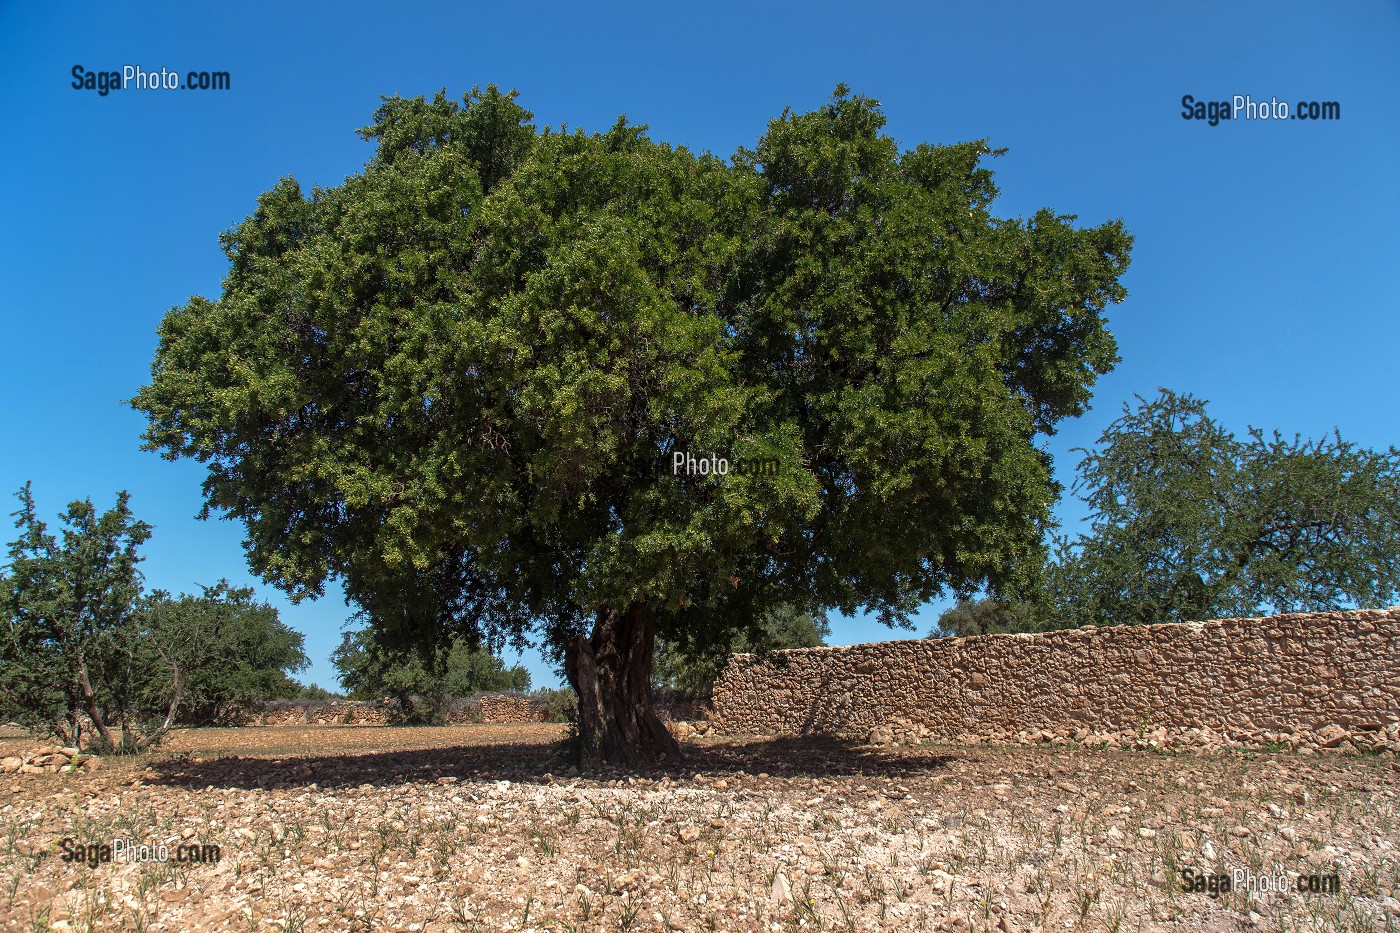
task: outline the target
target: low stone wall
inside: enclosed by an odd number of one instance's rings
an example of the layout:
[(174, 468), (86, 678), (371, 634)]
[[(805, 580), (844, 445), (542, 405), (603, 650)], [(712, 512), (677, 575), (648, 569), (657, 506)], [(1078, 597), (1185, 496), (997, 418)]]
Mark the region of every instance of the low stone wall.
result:
[[(270, 704), (267, 708), (247, 715), (242, 722), (251, 725), (391, 725), (400, 721), (400, 706), (393, 700), (367, 701), (344, 700), (321, 703)], [(495, 724), (520, 724), (545, 722), (549, 717), (542, 705), (530, 697), (517, 694), (486, 694), (452, 704), (444, 715), (448, 724), (484, 723)]]
[(736, 654), (714, 688), (712, 721), (718, 729), (731, 734), (829, 734), (855, 736), (879, 743), (922, 740), (1080, 743), (1144, 747), (1270, 744), (1306, 749), (1327, 747), (1400, 750), (1400, 608), (1380, 610), (1281, 615), (1263, 618), (879, 643), (775, 652), (766, 658)]
[(465, 718), (474, 715), (465, 710), (452, 710), (447, 717), (449, 722), (463, 722), (474, 721), (496, 724), (522, 724), (544, 722), (546, 718), (545, 711), (528, 697), (514, 694), (493, 694), (480, 696), (476, 701), (479, 705), (479, 714), (474, 718)]
[(387, 725), (394, 721), (398, 711), (398, 705), (391, 701), (357, 701), (347, 700), (321, 703), (270, 704), (266, 709), (247, 715), (246, 723), (252, 725), (327, 725), (342, 724), (365, 725)]

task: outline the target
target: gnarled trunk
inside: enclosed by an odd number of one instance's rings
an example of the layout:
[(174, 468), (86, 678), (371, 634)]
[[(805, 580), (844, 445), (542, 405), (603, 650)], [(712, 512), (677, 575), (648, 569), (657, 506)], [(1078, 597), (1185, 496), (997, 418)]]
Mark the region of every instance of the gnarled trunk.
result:
[(629, 767), (678, 762), (682, 758), (679, 745), (656, 715), (652, 707), (651, 680), (655, 643), (655, 617), (640, 604), (634, 604), (625, 610), (601, 610), (590, 638), (577, 637), (565, 649), (566, 676), (578, 695), (578, 723), (581, 764), (600, 763)]

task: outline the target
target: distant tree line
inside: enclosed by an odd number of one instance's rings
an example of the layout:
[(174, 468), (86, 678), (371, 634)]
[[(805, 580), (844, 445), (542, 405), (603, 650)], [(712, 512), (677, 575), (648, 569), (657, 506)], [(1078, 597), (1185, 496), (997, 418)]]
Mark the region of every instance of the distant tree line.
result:
[(738, 653), (765, 653), (782, 649), (820, 647), (831, 633), (826, 616), (798, 610), (790, 605), (780, 605), (764, 614), (753, 629), (707, 641), (704, 636), (713, 634), (713, 630), (689, 633), (689, 638), (663, 639), (658, 641), (653, 671), (655, 686), (684, 695), (707, 695), (732, 655)]

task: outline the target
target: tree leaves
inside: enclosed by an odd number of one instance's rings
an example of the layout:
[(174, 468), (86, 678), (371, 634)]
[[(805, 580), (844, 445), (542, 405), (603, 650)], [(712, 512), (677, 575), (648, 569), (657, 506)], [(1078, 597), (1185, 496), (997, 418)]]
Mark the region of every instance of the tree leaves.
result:
[[(1081, 410), (1095, 379), (1117, 359), (1101, 311), (1118, 299), (1131, 239), (1118, 223), (1077, 230), (1069, 218), (1043, 210), (1030, 221), (996, 219), (984, 142), (898, 150), (876, 101), (841, 89), (826, 107), (774, 119), (755, 147), (726, 160), (657, 142), (622, 118), (604, 134), (538, 130), (512, 95), (488, 87), (460, 101), (388, 98), (363, 133), (379, 147), (364, 172), (308, 198), (285, 180), (224, 240), (232, 265), (218, 303), (196, 299), (166, 316), (150, 382), (132, 403), (148, 415), (147, 448), (207, 463), (206, 504), (246, 524), (250, 566), (297, 598), (318, 594), (335, 577), (392, 644), (442, 644), (454, 634), (521, 640), (537, 630), (556, 651), (606, 609), (645, 603), (671, 637), (749, 629), (772, 607), (869, 609), (896, 623), (937, 592), (1004, 583), (1039, 545), (1056, 489), (1035, 438)], [(776, 463), (777, 469), (713, 478), (673, 473), (674, 452)]]
[(1209, 417), (1201, 399), (1164, 390), (1125, 413), (1103, 433), (1095, 450), (1085, 452), (1077, 484), (1091, 509), (1091, 531), (1072, 544), (1064, 540), (1047, 576), (1056, 621), (1069, 624), (1151, 623), (1388, 604), (1400, 593), (1400, 564), (1394, 546), (1400, 535), (1400, 450), (1372, 451), (1343, 440), (1339, 434), (1316, 442), (1250, 430), (1246, 439), (1236, 437)]

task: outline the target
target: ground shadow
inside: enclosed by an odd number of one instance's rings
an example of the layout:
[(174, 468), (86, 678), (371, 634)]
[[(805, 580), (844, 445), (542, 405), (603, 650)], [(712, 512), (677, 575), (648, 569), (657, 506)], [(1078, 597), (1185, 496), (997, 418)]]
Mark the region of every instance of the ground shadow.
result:
[(845, 776), (902, 777), (933, 773), (957, 759), (953, 755), (924, 753), (917, 749), (882, 750), (827, 736), (765, 738), (741, 743), (688, 744), (685, 759), (671, 767), (629, 771), (601, 768), (575, 774), (561, 744), (523, 742), (360, 753), (300, 754), (277, 757), (230, 756), (197, 759), (183, 753), (150, 761), (145, 783), (179, 786), (254, 789), (307, 787), (334, 788), (432, 783), (448, 777), (464, 782), (509, 780), (513, 782), (540, 783), (566, 779), (603, 783), (633, 778), (685, 780), (699, 773), (716, 776), (767, 774), (772, 777), (832, 777)]

